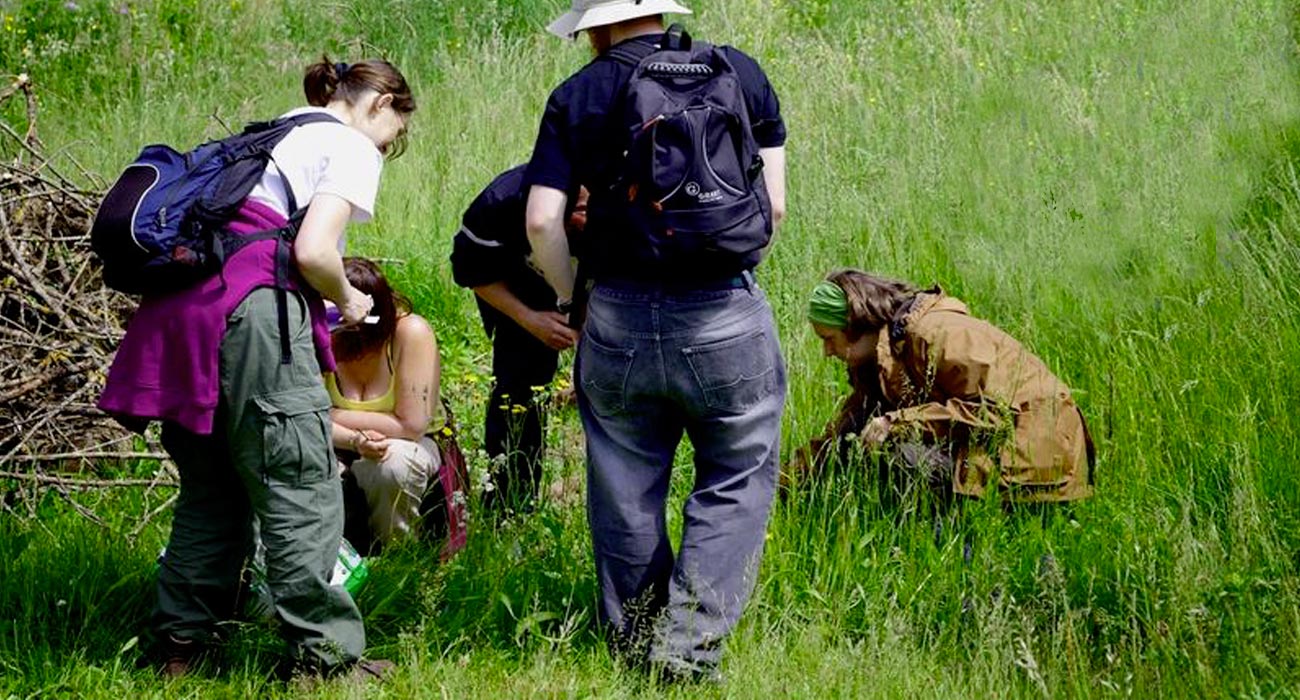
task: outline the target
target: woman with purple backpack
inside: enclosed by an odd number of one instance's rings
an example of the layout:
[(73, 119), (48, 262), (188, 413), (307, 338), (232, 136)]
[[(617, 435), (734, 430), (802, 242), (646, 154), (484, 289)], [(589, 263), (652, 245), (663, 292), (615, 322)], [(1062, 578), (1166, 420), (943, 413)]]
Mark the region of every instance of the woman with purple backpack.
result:
[[(163, 421), (162, 444), (178, 468), (181, 482), (169, 541), (159, 572), (156, 605), (151, 623), (165, 675), (183, 675), (220, 636), (221, 624), (234, 616), (239, 607), (241, 571), (252, 548), (255, 517), (266, 552), (267, 580), (291, 655), (285, 669), (295, 673), (379, 675), (392, 664), (360, 660), (366, 641), (360, 612), (345, 590), (328, 585), (344, 526), (342, 492), (331, 444), (330, 399), (320, 376), (335, 369), (322, 297), (336, 303), (345, 323), (360, 323), (371, 311), (373, 299), (348, 282), (342, 261), (346, 224), (371, 219), (384, 157), (400, 153), (405, 127), (416, 103), (403, 75), (382, 59), (346, 64), (323, 59), (307, 69), (303, 84), (309, 105), (284, 115), (299, 121), (274, 147), (264, 173), (225, 230), (252, 240), (227, 256), (220, 273), (179, 291), (144, 296), (115, 358), (99, 407), (137, 428), (154, 419)], [(278, 238), (252, 235), (286, 228), (294, 222), (298, 229)]]

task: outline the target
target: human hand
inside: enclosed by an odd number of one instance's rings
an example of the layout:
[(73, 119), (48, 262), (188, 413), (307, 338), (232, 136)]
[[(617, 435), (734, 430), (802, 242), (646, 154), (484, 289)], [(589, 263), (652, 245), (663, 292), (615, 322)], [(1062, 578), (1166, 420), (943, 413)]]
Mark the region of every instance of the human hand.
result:
[(373, 298), (369, 295), (364, 293), (349, 285), (344, 298), (338, 306), (344, 324), (349, 325), (362, 323), (369, 314), (374, 304)]
[(570, 348), (577, 342), (577, 332), (567, 325), (567, 316), (553, 311), (534, 311), (524, 318), (524, 328), (553, 350), (560, 351)]
[(584, 232), (588, 216), (588, 212), (589, 192), (586, 187), (581, 187), (575, 204), (566, 225), (566, 229), (569, 234), (580, 233)]
[(877, 446), (883, 444), (889, 436), (893, 423), (891, 419), (886, 416), (878, 416), (870, 421), (860, 434), (860, 438), (864, 445), (871, 446)]
[(362, 458), (374, 461), (381, 461), (386, 458), (389, 448), (389, 440), (383, 434), (373, 430), (358, 430), (354, 439), (354, 446)]

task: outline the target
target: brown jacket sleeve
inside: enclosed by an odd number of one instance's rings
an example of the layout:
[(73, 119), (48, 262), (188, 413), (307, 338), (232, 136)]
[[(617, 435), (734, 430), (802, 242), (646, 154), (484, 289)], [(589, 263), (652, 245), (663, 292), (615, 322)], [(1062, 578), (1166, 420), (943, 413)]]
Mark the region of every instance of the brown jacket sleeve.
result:
[(912, 338), (906, 360), (912, 377), (924, 378), (931, 402), (905, 407), (884, 414), (892, 421), (891, 435), (904, 436), (918, 432), (933, 439), (945, 439), (960, 427), (990, 430), (1003, 426), (1002, 412), (995, 397), (988, 395), (987, 382), (997, 351), (996, 347), (970, 328), (959, 328), (942, 334), (929, 343), (922, 337)]
[(808, 444), (796, 450), (794, 455), (781, 473), (781, 481), (784, 486), (789, 486), (821, 472), (823, 467), (840, 436), (844, 434), (843, 427), (846, 423), (846, 413), (855, 398), (851, 395), (842, 403), (835, 419), (829, 422), (822, 433), (810, 440)]

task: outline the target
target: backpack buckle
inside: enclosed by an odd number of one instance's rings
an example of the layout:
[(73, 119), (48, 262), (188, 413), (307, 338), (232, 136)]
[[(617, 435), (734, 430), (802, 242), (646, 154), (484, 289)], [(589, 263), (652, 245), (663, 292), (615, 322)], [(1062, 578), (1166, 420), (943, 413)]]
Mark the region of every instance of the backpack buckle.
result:
[(689, 50), (693, 44), (691, 37), (682, 24), (678, 23), (673, 23), (666, 31), (663, 38), (661, 47), (663, 50), (676, 51), (680, 51)]

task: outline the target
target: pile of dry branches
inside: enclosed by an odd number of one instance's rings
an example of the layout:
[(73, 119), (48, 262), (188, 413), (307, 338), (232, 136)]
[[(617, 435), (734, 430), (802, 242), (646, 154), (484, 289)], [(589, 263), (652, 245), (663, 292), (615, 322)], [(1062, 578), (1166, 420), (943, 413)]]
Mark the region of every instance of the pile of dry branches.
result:
[(65, 154), (53, 163), (36, 135), (37, 103), (29, 80), (24, 75), (0, 90), (0, 109), (10, 100), (25, 98), (27, 125), (23, 134), (0, 118), (0, 479), (21, 485), (5, 498), (8, 510), (20, 498), (32, 512), (33, 495), (52, 488), (66, 495), (69, 489), (136, 483), (106, 478), (95, 470), (118, 459), (156, 454), (94, 407), (126, 319), (135, 305), (131, 299), (102, 286), (98, 265), (91, 252), (88, 231), (100, 195), (79, 185), (60, 168), (74, 167), (85, 182), (96, 184), (100, 181)]

